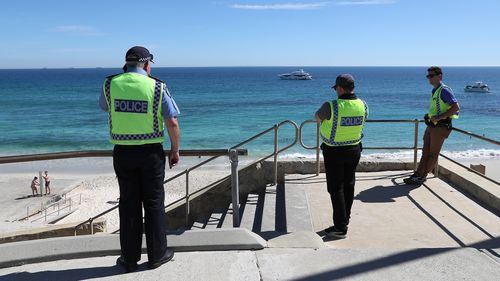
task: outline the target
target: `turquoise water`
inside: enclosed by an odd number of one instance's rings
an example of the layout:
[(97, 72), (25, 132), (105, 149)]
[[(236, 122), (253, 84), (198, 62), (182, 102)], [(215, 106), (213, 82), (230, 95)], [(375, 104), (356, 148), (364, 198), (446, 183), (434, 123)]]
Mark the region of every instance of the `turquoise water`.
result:
[[(293, 81), (279, 80), (277, 74), (300, 69), (291, 67), (263, 67), (215, 68), (153, 68), (153, 75), (166, 81), (181, 111), (182, 149), (228, 148), (283, 120), (289, 119), (298, 123), (311, 118), (323, 102), (334, 97), (330, 87), (336, 75), (342, 73), (352, 73), (356, 79), (358, 96), (366, 100), (370, 108), (370, 119), (409, 119), (422, 118), (428, 106), (431, 87), (426, 80), (426, 67), (302, 67), (314, 77), (309, 81)], [(119, 72), (119, 69), (39, 69), (35, 70), (0, 70), (0, 155), (7, 155), (93, 149), (111, 149), (112, 145), (108, 143), (107, 114), (99, 109), (97, 102), (104, 77)], [(453, 89), (462, 109), (455, 126), (496, 140), (500, 140), (500, 68), (455, 67), (444, 69), (446, 83)], [(413, 146), (413, 124), (369, 123), (366, 128), (364, 146)], [(480, 154), (499, 155), (500, 148), (453, 133), (444, 149), (468, 155)], [(271, 134), (261, 141), (248, 144), (251, 153), (260, 155), (272, 150)], [(467, 93), (462, 90), (465, 84), (483, 80), (492, 89), (492, 93)], [(291, 130), (284, 128), (279, 137), (281, 147), (293, 138)], [(305, 143), (313, 144), (312, 128), (310, 124), (305, 133)], [(311, 153), (297, 147), (288, 153), (296, 155)]]

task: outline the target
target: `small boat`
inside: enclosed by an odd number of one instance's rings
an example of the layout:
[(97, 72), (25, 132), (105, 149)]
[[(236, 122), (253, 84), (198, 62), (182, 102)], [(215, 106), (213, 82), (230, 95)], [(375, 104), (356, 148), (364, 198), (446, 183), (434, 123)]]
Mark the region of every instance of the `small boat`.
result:
[(312, 76), (308, 73), (303, 71), (305, 70), (301, 69), (298, 71), (296, 71), (289, 73), (282, 74), (278, 75), (280, 79), (287, 80), (311, 80), (312, 78)]
[(486, 93), (490, 91), (490, 89), (488, 85), (480, 81), (479, 81), (477, 82), (476, 82), (472, 85), (467, 85), (464, 87), (464, 91), (469, 92), (486, 92)]

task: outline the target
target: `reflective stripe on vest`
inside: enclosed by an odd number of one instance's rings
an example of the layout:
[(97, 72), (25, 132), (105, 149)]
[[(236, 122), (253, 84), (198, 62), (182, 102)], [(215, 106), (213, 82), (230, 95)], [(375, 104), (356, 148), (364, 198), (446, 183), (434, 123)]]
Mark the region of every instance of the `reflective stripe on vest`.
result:
[[(432, 117), (440, 115), (448, 111), (451, 107), (451, 106), (444, 102), (441, 98), (441, 93), (443, 88), (449, 88), (449, 87), (443, 84), (433, 93), (435, 94), (431, 94), (430, 102), (429, 117)], [(455, 114), (451, 116), (449, 117), (453, 119), (458, 119), (458, 115)]]
[[(134, 76), (141, 74), (126, 73), (106, 79), (104, 86), (104, 91), (108, 104), (110, 136), (110, 141), (115, 144), (124, 144), (137, 145), (149, 143), (159, 143), (163, 142), (164, 133), (163, 128), (163, 118), (159, 109), (162, 96), (163, 83), (148, 77)], [(136, 101), (124, 99), (116, 94), (111, 94), (111, 88), (112, 80), (121, 76), (126, 74), (127, 82), (135, 85), (134, 90), (145, 91), (141, 93), (152, 100), (151, 110), (148, 105), (148, 101)], [(134, 122), (144, 122), (149, 119), (152, 119), (150, 125), (142, 123), (144, 132), (140, 133), (117, 133), (117, 125), (123, 130), (127, 131), (126, 118), (132, 118), (132, 116), (118, 119), (121, 121), (114, 120), (113, 115), (118, 113), (127, 114), (145, 114), (145, 117), (135, 117)], [(154, 83), (153, 97), (150, 97), (152, 88), (153, 81)], [(113, 83), (122, 83), (116, 80)], [(121, 124), (116, 124), (116, 122), (121, 122)]]
[[(322, 141), (327, 145), (332, 146), (339, 146), (354, 145), (360, 143), (363, 136), (362, 131), (367, 118), (368, 111), (366, 103), (360, 99), (350, 100), (339, 99), (330, 103), (331, 115), (329, 120), (324, 120), (321, 122), (320, 133)], [(341, 109), (343, 110), (339, 110), (339, 104)]]

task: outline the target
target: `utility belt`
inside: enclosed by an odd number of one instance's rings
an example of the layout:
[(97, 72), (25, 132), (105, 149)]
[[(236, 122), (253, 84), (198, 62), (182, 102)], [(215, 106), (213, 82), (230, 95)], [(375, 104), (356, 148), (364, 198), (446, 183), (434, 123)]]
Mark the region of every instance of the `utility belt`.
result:
[(114, 148), (119, 149), (124, 149), (122, 150), (131, 149), (139, 149), (158, 148), (163, 148), (163, 147), (162, 143), (151, 143), (151, 144), (133, 145), (120, 145), (118, 144), (114, 145)]
[(320, 144), (322, 145), (320, 146), (323, 151), (329, 151), (336, 152), (345, 151), (358, 150), (362, 151), (362, 144), (361, 142), (358, 144), (353, 145), (337, 146), (331, 146), (327, 145), (324, 143)]
[(450, 130), (452, 129), (452, 119), (450, 118), (443, 119), (434, 124), (429, 117), (427, 113), (424, 117), (424, 121), (427, 126), (431, 128), (438, 127), (442, 127), (446, 128)]

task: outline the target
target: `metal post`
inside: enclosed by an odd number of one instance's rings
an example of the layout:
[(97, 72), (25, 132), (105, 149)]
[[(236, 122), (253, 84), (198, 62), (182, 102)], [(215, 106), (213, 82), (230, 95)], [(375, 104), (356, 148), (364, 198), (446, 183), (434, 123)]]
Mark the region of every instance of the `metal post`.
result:
[(45, 223), (47, 220), (47, 209), (45, 209)]
[(70, 197), (69, 199), (69, 212), (71, 212), (72, 203), (72, 199)]
[(232, 195), (233, 217), (233, 227), (239, 227), (240, 223), (239, 208), (239, 187), (238, 164), (238, 154), (237, 150), (233, 149), (231, 149), (229, 154), (230, 158), (231, 166), (231, 175)]
[(94, 234), (93, 221), (92, 219), (90, 222), (91, 234), (93, 235)]
[(278, 125), (275, 125), (274, 128), (274, 170), (274, 185), (277, 185), (278, 169), (277, 161), (278, 153)]
[(316, 175), (319, 175), (320, 173), (320, 124), (321, 123), (317, 122), (316, 138), (316, 152), (317, 170)]
[(44, 181), (42, 179), (42, 171), (39, 171), (39, 179), (38, 177), (39, 181), (40, 191), (40, 196), (44, 197), (43, 196), (43, 189)]
[(436, 164), (434, 168), (434, 175), (437, 179), (439, 176), (439, 157), (440, 155), (439, 154), (437, 155)]
[(190, 211), (189, 204), (189, 169), (187, 169), (186, 172), (186, 193), (185, 197), (186, 197), (185, 209), (186, 207), (185, 223), (186, 227), (188, 226), (189, 222), (189, 215)]
[(27, 209), (27, 219), (29, 216), (29, 210), (30, 206), (28, 204)]
[(418, 144), (419, 126), (419, 120), (417, 119), (415, 119), (415, 126), (414, 143), (414, 172), (416, 172), (418, 166), (417, 165), (417, 160), (418, 148)]

